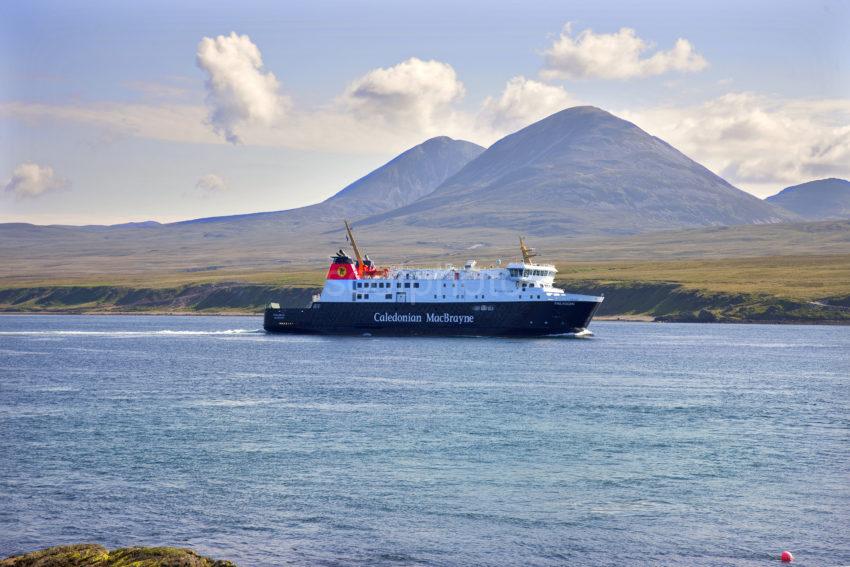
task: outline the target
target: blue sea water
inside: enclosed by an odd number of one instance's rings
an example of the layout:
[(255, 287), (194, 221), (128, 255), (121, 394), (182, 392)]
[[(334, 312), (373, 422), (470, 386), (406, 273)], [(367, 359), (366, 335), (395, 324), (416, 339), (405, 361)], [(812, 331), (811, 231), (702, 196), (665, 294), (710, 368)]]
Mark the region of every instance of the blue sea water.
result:
[(259, 331), (260, 317), (2, 316), (0, 320), (0, 556), (63, 543), (98, 542), (108, 546), (181, 545), (244, 565), (771, 565), (785, 548), (793, 551), (800, 565), (850, 564), (850, 327), (594, 323), (592, 339), (337, 338), (268, 336)]

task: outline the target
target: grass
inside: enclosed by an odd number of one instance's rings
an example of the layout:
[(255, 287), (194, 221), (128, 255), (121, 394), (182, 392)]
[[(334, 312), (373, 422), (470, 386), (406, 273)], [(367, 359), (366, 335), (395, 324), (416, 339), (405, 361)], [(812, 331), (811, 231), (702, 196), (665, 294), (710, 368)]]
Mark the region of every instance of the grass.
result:
[(100, 274), (65, 276), (54, 278), (47, 278), (40, 276), (0, 280), (0, 288), (24, 288), (70, 286), (96, 287), (101, 286), (136, 288), (173, 288), (188, 285), (211, 284), (231, 282), (248, 283), (293, 287), (320, 287), (324, 281), (325, 270), (302, 268), (288, 270), (284, 268), (280, 271), (226, 270), (212, 272), (175, 272), (171, 271), (159, 272), (154, 271), (143, 274)]
[(672, 283), (679, 284), (688, 289), (724, 293), (764, 294), (780, 298), (808, 301), (841, 296), (850, 296), (850, 254), (840, 255), (800, 256), (782, 256), (718, 259), (651, 261), (575, 262), (559, 265), (559, 279), (565, 286), (571, 281), (594, 281), (602, 283), (637, 282)]
[[(840, 296), (850, 296), (850, 254), (832, 255), (778, 256), (739, 258), (631, 261), (627, 260), (596, 262), (581, 261), (557, 262), (559, 283), (568, 287), (570, 281), (594, 281), (604, 284), (625, 282), (676, 283), (688, 289), (724, 293), (764, 294), (776, 297), (807, 301)], [(157, 289), (174, 288), (192, 284), (208, 284), (235, 282), (297, 288), (320, 287), (324, 281), (325, 269), (300, 267), (275, 271), (229, 270), (218, 272), (179, 272), (149, 273), (143, 276), (113, 275), (100, 274), (82, 278), (37, 279), (9, 282), (2, 288), (19, 288), (72, 286), (108, 286)]]

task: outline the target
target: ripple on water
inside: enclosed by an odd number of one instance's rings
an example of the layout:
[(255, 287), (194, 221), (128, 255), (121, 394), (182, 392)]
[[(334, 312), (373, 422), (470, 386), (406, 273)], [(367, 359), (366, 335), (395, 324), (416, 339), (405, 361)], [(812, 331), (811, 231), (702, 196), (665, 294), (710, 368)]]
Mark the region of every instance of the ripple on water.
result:
[(178, 544), (246, 565), (314, 564), (539, 565), (588, 564), (763, 565), (790, 547), (800, 564), (837, 565), (849, 558), (850, 495), (846, 473), (850, 468), (850, 328), (828, 327), (598, 323), (588, 340), (326, 338), (269, 336), (257, 332), (259, 317), (3, 317), (0, 343), (0, 555), (70, 541), (98, 541), (110, 547), (138, 544)]

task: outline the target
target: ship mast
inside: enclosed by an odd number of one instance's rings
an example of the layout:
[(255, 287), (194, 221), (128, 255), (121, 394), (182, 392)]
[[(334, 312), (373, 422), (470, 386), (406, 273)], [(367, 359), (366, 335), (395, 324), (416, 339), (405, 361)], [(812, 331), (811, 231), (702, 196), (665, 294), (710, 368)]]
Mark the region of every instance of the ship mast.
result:
[(534, 252), (534, 248), (527, 247), (522, 236), (519, 237), (520, 248), (522, 255), (524, 263), (529, 264), (531, 263), (531, 258), (532, 258), (538, 255)]
[(353, 249), (359, 266), (362, 271), (364, 265), (358, 248), (355, 241), (349, 222), (346, 220), (344, 220), (348, 238), (351, 244)]

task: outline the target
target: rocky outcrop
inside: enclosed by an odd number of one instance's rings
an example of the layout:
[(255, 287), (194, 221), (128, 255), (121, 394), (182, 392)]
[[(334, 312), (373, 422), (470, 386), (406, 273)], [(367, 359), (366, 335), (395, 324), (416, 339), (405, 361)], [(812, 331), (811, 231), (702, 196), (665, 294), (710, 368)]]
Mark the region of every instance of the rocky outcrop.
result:
[(169, 547), (137, 547), (121, 548), (110, 551), (101, 545), (93, 544), (77, 544), (52, 547), (0, 560), (0, 567), (172, 567), (235, 567), (237, 565), (229, 561), (207, 558), (189, 549)]
[(728, 323), (739, 322), (782, 323), (850, 323), (850, 308), (843, 307), (842, 301), (850, 302), (850, 298), (838, 297), (820, 302), (793, 300), (764, 294), (742, 293), (723, 293), (691, 288), (675, 283), (633, 282), (562, 281), (557, 284), (572, 292), (606, 296), (597, 313), (600, 317), (647, 315), (657, 321), (674, 322)]
[(0, 312), (149, 312), (260, 312), (268, 302), (273, 301), (288, 307), (301, 307), (310, 304), (312, 295), (320, 290), (307, 287), (285, 287), (270, 285), (235, 283), (216, 283), (212, 284), (196, 284), (170, 288), (128, 288), (117, 286), (64, 286), (0, 289)]

